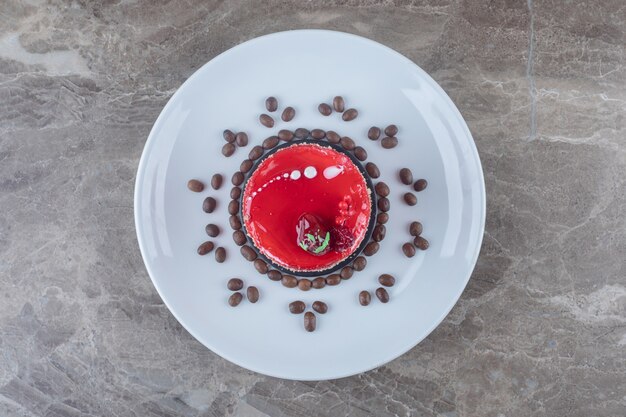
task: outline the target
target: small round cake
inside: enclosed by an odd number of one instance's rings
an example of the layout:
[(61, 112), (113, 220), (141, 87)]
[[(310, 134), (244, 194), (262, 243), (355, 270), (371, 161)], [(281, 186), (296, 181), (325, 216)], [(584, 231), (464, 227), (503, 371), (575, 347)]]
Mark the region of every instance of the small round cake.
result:
[(251, 172), (244, 186), (241, 208), (244, 228), (256, 249), (274, 266), (285, 271), (303, 276), (310, 276), (330, 272), (347, 264), (365, 245), (371, 233), (375, 211), (371, 184), (360, 164), (341, 149), (326, 143), (319, 143), (305, 140), (286, 144), (274, 149), (258, 162)]

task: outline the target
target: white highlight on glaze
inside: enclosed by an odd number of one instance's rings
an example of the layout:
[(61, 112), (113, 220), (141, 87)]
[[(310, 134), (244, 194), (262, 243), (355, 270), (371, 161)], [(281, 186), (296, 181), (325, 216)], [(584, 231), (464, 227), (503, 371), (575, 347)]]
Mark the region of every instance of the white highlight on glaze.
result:
[(299, 170), (295, 170), (291, 172), (290, 176), (292, 180), (296, 180), (300, 178), (301, 176), (301, 174)]
[(338, 176), (339, 174), (343, 172), (344, 168), (343, 166), (336, 165), (334, 166), (330, 166), (324, 169), (323, 174), (324, 177), (329, 180), (334, 178)]
[(290, 174), (287, 173), (283, 174), (284, 179), (285, 178), (288, 178), (290, 176), (288, 175)]
[(304, 175), (305, 177), (310, 179), (314, 178), (317, 174), (317, 172), (316, 168), (312, 166), (309, 166), (304, 169)]

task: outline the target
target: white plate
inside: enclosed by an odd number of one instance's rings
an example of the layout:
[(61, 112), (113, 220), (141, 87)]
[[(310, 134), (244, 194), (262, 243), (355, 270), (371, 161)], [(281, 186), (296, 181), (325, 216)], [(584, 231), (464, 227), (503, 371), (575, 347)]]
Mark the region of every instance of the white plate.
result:
[[(140, 162), (135, 189), (135, 219), (140, 248), (149, 273), (162, 299), (179, 322), (205, 346), (228, 360), (256, 372), (289, 379), (316, 380), (344, 377), (375, 368), (401, 355), (426, 337), (447, 315), (463, 291), (477, 259), (484, 230), (485, 194), (481, 165), (472, 137), (461, 115), (443, 90), (420, 68), (400, 54), (371, 40), (335, 31), (303, 30), (277, 33), (257, 38), (232, 48), (203, 66), (181, 86), (164, 108), (151, 131)], [(387, 226), (387, 236), (376, 255), (368, 259), (368, 267), (340, 285), (307, 292), (286, 288), (257, 273), (251, 264), (243, 260), (231, 238), (226, 207), (229, 200), (230, 177), (253, 146), (280, 129), (298, 127), (330, 129), (353, 138), (369, 152), (369, 159), (380, 167), (382, 179), (392, 187), (390, 220)], [(316, 332), (305, 333), (302, 316), (289, 314), (288, 303), (299, 298), (309, 304), (318, 299), (329, 304), (328, 314), (318, 316)], [(256, 305), (245, 301), (236, 308), (228, 307), (226, 283), (230, 277), (242, 277), (246, 284), (258, 286), (262, 297)], [(272, 130), (259, 125), (258, 115), (264, 111), (264, 99), (272, 94), (278, 98), (280, 109), (292, 105), (298, 113), (291, 123), (279, 121)], [(228, 262), (217, 264), (212, 254), (201, 258), (195, 248), (207, 238), (203, 227), (208, 223), (219, 224), (223, 231), (214, 241), (228, 250)], [(358, 293), (364, 289), (375, 291), (380, 273), (392, 273), (397, 279), (388, 304), (381, 304), (374, 296), (370, 307), (359, 306)], [(410, 207), (402, 202), (402, 194), (411, 189), (397, 181), (397, 169), (408, 166), (417, 178), (427, 178), (430, 186), (418, 195), (418, 206)], [(409, 259), (402, 255), (401, 244), (409, 240), (408, 225), (413, 219), (421, 221), (431, 248)], [(338, 94), (345, 96), (347, 106), (359, 109), (359, 118), (345, 123), (337, 113), (325, 118), (317, 110), (318, 103), (329, 102)], [(385, 126), (392, 123), (399, 125), (399, 145), (393, 150), (382, 149), (379, 143), (366, 139), (369, 126)], [(228, 159), (221, 155), (223, 129), (248, 132), (251, 144)], [(201, 211), (202, 200), (210, 194), (218, 199), (218, 209), (210, 215)], [(198, 195), (185, 188), (190, 177), (206, 181), (207, 189)], [(207, 185), (215, 172), (225, 175), (225, 185), (216, 193)]]

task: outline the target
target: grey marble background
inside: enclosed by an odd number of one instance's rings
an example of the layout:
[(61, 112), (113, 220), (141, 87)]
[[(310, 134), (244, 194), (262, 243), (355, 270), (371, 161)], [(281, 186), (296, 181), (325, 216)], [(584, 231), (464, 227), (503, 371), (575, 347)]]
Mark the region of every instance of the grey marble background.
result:
[[(192, 0), (0, 0), (0, 416), (494, 416), (623, 416), (626, 412), (626, 98), (625, 72), (626, 8), (624, 1), (454, 0), (208, 1)], [(213, 56), (241, 42), (263, 34), (294, 28), (331, 28), (363, 35), (395, 48), (428, 71), (453, 98), (471, 128), (483, 162), (488, 192), (488, 217), (484, 243), (476, 271), (461, 300), (441, 326), (409, 353), (377, 370), (346, 379), (313, 383), (284, 381), (248, 372), (214, 355), (187, 334), (165, 308), (147, 276), (137, 246), (133, 222), (133, 183), (139, 157), (150, 129), (165, 102), (188, 76)]]

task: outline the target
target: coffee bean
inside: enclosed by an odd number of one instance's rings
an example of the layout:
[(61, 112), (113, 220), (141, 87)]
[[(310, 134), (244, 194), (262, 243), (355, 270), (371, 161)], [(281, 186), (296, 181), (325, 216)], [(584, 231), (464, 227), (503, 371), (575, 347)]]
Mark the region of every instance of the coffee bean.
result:
[(272, 112), (276, 111), (278, 106), (278, 102), (276, 98), (272, 96), (271, 96), (266, 99), (265, 104), (266, 109), (270, 112)]
[(278, 145), (279, 141), (279, 138), (276, 136), (271, 136), (267, 138), (262, 142), (262, 147), (267, 150), (268, 149), (270, 149)]
[(187, 185), (188, 189), (194, 192), (202, 192), (205, 188), (204, 184), (200, 181), (195, 179), (192, 179), (188, 181)]
[(418, 192), (422, 191), (427, 188), (428, 183), (427, 180), (423, 179), (418, 179), (414, 184), (414, 190)]
[(301, 278), (298, 282), (298, 288), (303, 291), (308, 291), (310, 290), (312, 286), (312, 282), (308, 279)]
[(340, 275), (341, 278), (345, 280), (349, 279), (353, 276), (353, 272), (354, 272), (352, 268), (348, 266), (347, 266), (343, 268), (342, 268), (339, 275)]
[(226, 259), (226, 252), (225, 248), (221, 247), (218, 247), (215, 252), (215, 258), (216, 262), (221, 263), (223, 263)]
[(319, 140), (323, 139), (326, 135), (326, 133), (324, 130), (318, 129), (313, 129), (311, 132), (311, 136), (315, 139)]
[(222, 154), (226, 157), (230, 157), (234, 153), (236, 148), (234, 144), (230, 143), (227, 143), (223, 145), (222, 150)]
[(409, 227), (409, 231), (411, 236), (419, 236), (422, 232), (423, 231), (423, 227), (421, 223), (417, 221), (415, 221), (411, 223)]
[(388, 274), (383, 274), (379, 276), (378, 280), (380, 284), (386, 287), (392, 287), (395, 283), (395, 279), (392, 275)]
[(363, 253), (367, 256), (373, 256), (378, 251), (380, 246), (378, 242), (369, 242), (364, 249)]
[(255, 268), (260, 274), (264, 274), (268, 273), (269, 269), (269, 268), (266, 262), (258, 258), (254, 260), (253, 264)]
[(339, 96), (335, 96), (333, 100), (333, 107), (335, 111), (341, 113), (344, 111), (345, 107), (345, 105), (343, 97)]
[(383, 303), (387, 303), (389, 300), (389, 295), (387, 291), (384, 288), (380, 287), (377, 289), (376, 289), (375, 293), (378, 299)]
[(385, 224), (388, 222), (389, 218), (389, 217), (388, 213), (384, 212), (382, 212), (377, 215), (377, 223), (380, 224)]
[(212, 177), (211, 181), (211, 185), (214, 190), (218, 190), (221, 186), (223, 182), (223, 178), (221, 174), (214, 174)]
[(304, 314), (304, 327), (307, 332), (311, 332), (315, 331), (316, 327), (316, 319), (315, 314), (309, 311)]
[(294, 301), (289, 304), (289, 311), (293, 314), (300, 314), (305, 311), (306, 306), (304, 302), (300, 301)]
[(326, 283), (325, 279), (323, 277), (319, 277), (312, 280), (312, 287), (316, 289), (320, 289), (325, 287)]
[(354, 154), (357, 159), (361, 161), (365, 161), (367, 159), (368, 155), (365, 149), (359, 146), (356, 146), (354, 149)]
[(217, 203), (216, 200), (212, 197), (208, 197), (204, 199), (202, 207), (203, 211), (207, 213), (212, 213), (215, 209)]
[(240, 198), (241, 194), (241, 188), (240, 188), (236, 186), (231, 189), (230, 194), (231, 199), (236, 200)]
[(409, 258), (413, 257), (415, 254), (416, 253), (415, 248), (412, 243), (404, 243), (402, 247), (402, 250), (405, 256)]
[(393, 124), (388, 126), (384, 129), (385, 136), (386, 135), (390, 137), (396, 136), (397, 132), (398, 134), (398, 129), (396, 125)]
[(386, 233), (386, 228), (384, 225), (380, 224), (376, 226), (375, 226), (373, 231), (372, 238), (375, 242), (379, 242), (383, 240), (384, 240)]
[(237, 215), (231, 215), (229, 218), (229, 222), (232, 229), (234, 230), (238, 230), (242, 228), (242, 225), (240, 219)]
[(417, 203), (417, 197), (412, 193), (408, 192), (403, 195), (403, 197), (404, 201), (410, 206), (415, 206)]
[(249, 159), (245, 159), (240, 165), (240, 170), (242, 173), (246, 173), (251, 169), (253, 165), (253, 161)]
[(226, 141), (226, 142), (231, 143), (235, 142), (235, 135), (231, 130), (227, 129), (223, 131), (223, 136)]
[(294, 134), (296, 138), (300, 139), (304, 139), (308, 137), (310, 132), (307, 129), (303, 128), (299, 128), (295, 130)]
[(246, 133), (244, 132), (238, 132), (236, 135), (236, 144), (240, 147), (244, 147), (248, 145), (248, 137)]
[(368, 162), (365, 166), (365, 168), (367, 172), (371, 178), (377, 178), (380, 176), (380, 172), (376, 164), (372, 163), (373, 162)]
[(417, 236), (414, 240), (414, 244), (418, 249), (423, 250), (427, 250), (429, 247), (429, 242), (424, 238), (420, 236)]
[(258, 301), (259, 297), (259, 290), (254, 286), (249, 286), (246, 292), (248, 300), (252, 303), (256, 303)]
[(236, 215), (238, 213), (239, 209), (239, 202), (236, 200), (231, 200), (228, 206), (228, 213), (232, 215)]
[(342, 137), (340, 141), (341, 146), (342, 146), (347, 150), (352, 150), (354, 149), (356, 145), (353, 139), (350, 138), (346, 136), (347, 137)]
[(242, 289), (244, 284), (242, 280), (238, 278), (232, 278), (228, 281), (227, 286), (227, 288), (232, 291), (238, 291)]
[(212, 237), (216, 237), (219, 235), (220, 231), (219, 227), (217, 225), (213, 224), (208, 224), (205, 228), (205, 230), (208, 236)]
[(283, 285), (288, 288), (294, 288), (298, 285), (298, 281), (294, 276), (290, 275), (283, 275), (282, 279), (281, 280), (282, 285)]
[(209, 241), (205, 241), (198, 247), (197, 252), (200, 255), (205, 255), (212, 251), (214, 247), (214, 246), (213, 242)]
[(282, 279), (282, 274), (280, 271), (276, 270), (272, 270), (267, 273), (268, 278), (273, 281), (281, 281)]
[(347, 110), (342, 114), (342, 119), (347, 122), (356, 119), (358, 115), (358, 111), (355, 109), (352, 108)]
[(318, 106), (318, 110), (322, 115), (327, 116), (329, 116), (332, 112), (332, 108), (327, 104), (326, 103), (322, 103)]
[(245, 235), (242, 231), (238, 230), (237, 230), (233, 232), (233, 239), (235, 243), (239, 246), (241, 246), (245, 244), (247, 240)]
[(240, 247), (240, 252), (242, 255), (247, 261), (252, 262), (256, 259), (257, 259), (257, 253), (249, 246), (245, 245)]
[(294, 108), (292, 107), (286, 107), (283, 111), (281, 117), (281, 118), (284, 122), (288, 122), (292, 120), (295, 116), (296, 113)]
[(231, 179), (232, 184), (236, 186), (240, 186), (243, 183), (244, 179), (244, 175), (242, 172), (238, 171), (234, 173)]
[(327, 304), (321, 301), (315, 301), (312, 305), (313, 310), (314, 310), (320, 314), (324, 314), (328, 311), (328, 307)]
[(329, 143), (337, 144), (340, 142), (341, 138), (337, 133), (331, 130), (326, 132), (326, 137)]
[(272, 128), (274, 125), (274, 119), (270, 116), (266, 114), (262, 114), (259, 116), (259, 120), (262, 125), (268, 128)]
[(255, 160), (259, 158), (263, 155), (264, 151), (262, 147), (257, 145), (252, 148), (248, 156), (250, 160)]
[(370, 304), (371, 300), (371, 296), (369, 292), (367, 291), (361, 291), (359, 294), (359, 302), (362, 306), (366, 306)]
[(381, 132), (380, 128), (373, 126), (368, 130), (368, 135), (367, 135), (370, 140), (378, 140), (381, 134)]
[(341, 278), (339, 274), (332, 274), (326, 277), (326, 284), (330, 286), (334, 286), (339, 284), (341, 282)]
[(399, 177), (402, 183), (406, 185), (410, 185), (413, 181), (413, 175), (410, 169), (406, 168), (402, 168), (399, 172)]
[(375, 186), (375, 190), (377, 195), (381, 197), (386, 197), (390, 194), (390, 190), (387, 184), (383, 182), (378, 182)]
[(395, 137), (384, 137), (381, 141), (382, 148), (389, 149), (396, 147), (398, 143), (398, 139)]
[(367, 261), (365, 257), (361, 256), (359, 256), (353, 261), (352, 268), (356, 271), (360, 271), (364, 270), (367, 265)]
[(294, 136), (293, 132), (289, 130), (283, 129), (284, 130), (280, 130), (278, 134), (279, 139), (285, 141), (290, 141), (292, 140)]
[(378, 199), (378, 200), (377, 204), (380, 211), (385, 212), (389, 211), (390, 209), (390, 201), (386, 198), (385, 197)]
[(243, 295), (237, 291), (230, 296), (228, 300), (228, 304), (232, 307), (235, 307), (239, 305), (243, 299)]

